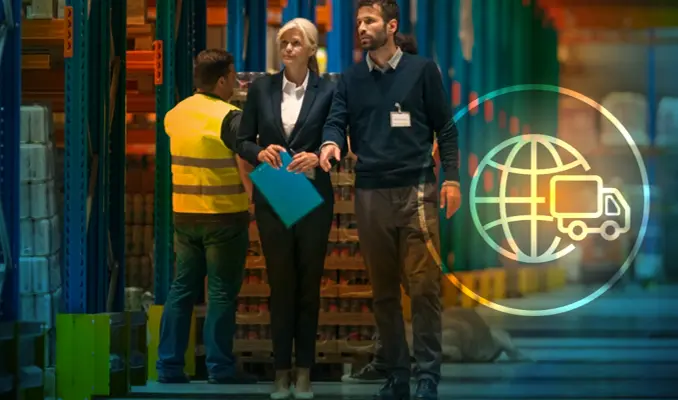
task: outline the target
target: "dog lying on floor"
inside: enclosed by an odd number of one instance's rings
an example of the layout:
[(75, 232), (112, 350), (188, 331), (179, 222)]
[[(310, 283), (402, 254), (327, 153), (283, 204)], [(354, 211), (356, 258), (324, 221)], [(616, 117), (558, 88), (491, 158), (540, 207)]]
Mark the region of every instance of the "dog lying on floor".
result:
[[(504, 354), (512, 361), (530, 361), (529, 357), (525, 356), (515, 345), (508, 333), (500, 329), (491, 328), (474, 309), (462, 308), (451, 308), (443, 311), (442, 347), (444, 361), (454, 363), (490, 363), (496, 361)], [(411, 355), (413, 350), (412, 337), (412, 323), (406, 323), (406, 332)]]
[[(512, 361), (521, 361), (528, 362), (532, 360), (521, 352), (512, 341), (509, 334), (502, 330), (489, 327), (486, 323), (474, 309), (452, 308), (443, 312), (442, 342), (443, 362), (450, 363), (492, 363), (496, 361), (504, 354)], [(370, 365), (355, 374), (347, 374), (342, 377), (342, 381), (346, 383), (370, 383), (383, 382), (386, 378), (385, 372), (374, 365), (374, 359)], [(414, 364), (412, 336), (412, 323), (406, 323), (405, 328), (412, 361)], [(416, 375), (416, 366), (412, 376)]]
[[(443, 311), (443, 332), (442, 337), (443, 357), (445, 362), (478, 363), (485, 363), (497, 361), (504, 354), (512, 361), (529, 361), (531, 360), (518, 349), (508, 333), (500, 329), (490, 327), (482, 317), (474, 309), (464, 308), (451, 308)], [(408, 332), (409, 344), (412, 349), (411, 333)], [(411, 332), (411, 324), (407, 323), (406, 329)]]

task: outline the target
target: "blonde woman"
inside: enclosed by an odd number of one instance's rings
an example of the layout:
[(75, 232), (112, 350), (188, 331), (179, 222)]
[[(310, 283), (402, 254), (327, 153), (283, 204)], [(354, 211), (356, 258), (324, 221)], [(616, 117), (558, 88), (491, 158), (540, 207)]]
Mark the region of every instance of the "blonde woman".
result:
[(316, 57), (318, 35), (316, 27), (309, 20), (297, 18), (284, 25), (279, 32), (277, 40), (284, 68), (281, 72), (258, 79), (251, 86), (244, 109), (236, 144), (238, 154), (254, 166), (265, 162), (276, 168), (282, 167), (280, 154), (285, 151), (294, 159), (287, 168), (292, 171), (306, 174), (324, 199), (324, 203), (288, 230), (262, 195), (255, 188), (254, 195), (255, 212), (271, 290), (270, 301), (272, 340), (275, 359), (276, 379), (271, 399), (284, 399), (291, 396), (292, 356), (294, 343), (296, 375), (293, 393), (297, 399), (313, 399), (310, 382), (310, 369), (315, 360), (315, 350), (320, 294), (320, 283), (323, 271), (329, 233), (333, 217), (333, 191), (329, 174), (318, 167), (319, 149), (322, 137), (322, 129), (330, 109), (333, 93), (333, 84), (319, 77)]

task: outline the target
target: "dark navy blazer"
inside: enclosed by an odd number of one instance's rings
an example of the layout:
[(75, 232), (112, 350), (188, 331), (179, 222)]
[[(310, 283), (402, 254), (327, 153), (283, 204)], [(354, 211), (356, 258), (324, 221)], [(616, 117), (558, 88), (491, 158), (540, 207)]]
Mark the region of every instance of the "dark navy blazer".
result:
[[(319, 148), (322, 143), (323, 128), (331, 107), (335, 85), (328, 80), (320, 78), (317, 73), (310, 71), (307, 86), (299, 116), (293, 130), (288, 139), (285, 134), (282, 123), (281, 111), (283, 76), (283, 72), (264, 76), (254, 81), (250, 87), (244, 108), (236, 141), (236, 152), (244, 159), (255, 167), (260, 163), (257, 159), (259, 152), (272, 144), (276, 144), (286, 148), (291, 155), (301, 152), (313, 152), (319, 155)], [(333, 201), (333, 191), (329, 174), (317, 167), (315, 173), (315, 177), (312, 181), (323, 198), (327, 201)], [(255, 188), (254, 203), (261, 203), (263, 199)]]

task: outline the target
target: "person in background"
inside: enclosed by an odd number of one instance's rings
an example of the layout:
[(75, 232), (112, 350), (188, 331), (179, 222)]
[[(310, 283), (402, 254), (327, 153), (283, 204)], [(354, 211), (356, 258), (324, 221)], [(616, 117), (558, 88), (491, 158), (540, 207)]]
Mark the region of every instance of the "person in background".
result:
[(249, 207), (252, 185), (245, 172), (246, 163), (234, 154), (235, 140), (241, 117), (241, 111), (227, 102), (232, 95), (235, 82), (235, 73), (232, 55), (221, 49), (204, 50), (197, 56), (194, 71), (197, 93), (182, 101), (165, 115), (164, 125), (171, 144), (176, 263), (176, 274), (166, 301), (161, 320), (157, 367), (160, 383), (186, 383), (189, 379), (184, 373), (184, 361), (194, 305), (207, 276), (207, 292), (209, 300), (204, 329), (207, 368), (210, 383), (221, 384), (255, 383), (256, 379), (237, 370), (232, 348), (236, 324), (235, 317), (237, 300), (242, 284), (248, 246)]
[(271, 325), (276, 374), (275, 385), (271, 398), (282, 399), (290, 396), (293, 345), (295, 353), (296, 381), (294, 387), (295, 399), (313, 398), (310, 380), (310, 369), (315, 361), (321, 278), (323, 274), (329, 234), (334, 214), (333, 189), (329, 174), (318, 167), (322, 130), (331, 106), (334, 84), (319, 77), (316, 57), (318, 38), (317, 28), (309, 20), (298, 18), (287, 23), (280, 29), (277, 39), (284, 69), (279, 73), (261, 78), (254, 82), (248, 93), (236, 146), (240, 155), (254, 166), (264, 162), (275, 168), (282, 168), (281, 152), (287, 152), (293, 159), (286, 169), (307, 175), (325, 202), (288, 230), (264, 197), (254, 188), (255, 213), (271, 289), (270, 299)]
[[(440, 288), (441, 270), (433, 255), (439, 249), (438, 222), (439, 207), (446, 209), (446, 215), (449, 219), (460, 206), (457, 130), (452, 120), (452, 112), (437, 65), (431, 60), (405, 53), (395, 44), (394, 37), (398, 30), (399, 8), (396, 0), (358, 0), (357, 28), (361, 45), (368, 53), (365, 62), (353, 65), (340, 76), (324, 131), (320, 163), (327, 172), (331, 169), (331, 159), (339, 161), (349, 125), (352, 151), (357, 155), (355, 205), (361, 249), (372, 282), (374, 311), (389, 377), (376, 395), (376, 399), (410, 399), (411, 366), (401, 306), (401, 273), (406, 276), (412, 304), (415, 359), (417, 363), (417, 385), (415, 399), (437, 399), (437, 386), (440, 378), (441, 350), (441, 311)], [(440, 193), (437, 185), (432, 154), (434, 131), (437, 135), (444, 175)]]
[(405, 53), (411, 54), (415, 55), (418, 54), (418, 48), (417, 44), (416, 39), (413, 35), (408, 35), (398, 32), (395, 36), (395, 44)]
[[(384, 348), (381, 342), (378, 330), (375, 337), (375, 352), (373, 360), (363, 368), (351, 374), (344, 375), (341, 380), (346, 383), (365, 383), (382, 382), (386, 380), (388, 375), (384, 352)], [(416, 40), (414, 36), (405, 34), (398, 32), (395, 36), (395, 44), (405, 53), (416, 55), (418, 51)], [(403, 275), (401, 284), (405, 290), (409, 296), (409, 290), (406, 284), (406, 276)], [(437, 147), (434, 142), (434, 158), (437, 157), (436, 151)], [(436, 165), (436, 172), (437, 174), (438, 165)]]

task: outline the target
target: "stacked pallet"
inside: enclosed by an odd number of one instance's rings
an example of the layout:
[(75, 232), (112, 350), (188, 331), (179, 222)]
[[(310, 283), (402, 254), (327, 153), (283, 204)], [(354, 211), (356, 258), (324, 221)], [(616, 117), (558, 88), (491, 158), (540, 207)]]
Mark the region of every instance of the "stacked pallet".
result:
[(128, 156), (126, 191), (126, 206), (125, 210), (126, 220), (126, 286), (130, 288), (138, 288), (148, 292), (153, 289), (153, 273), (152, 256), (154, 245), (154, 161), (152, 156)]
[(359, 245), (354, 203), (355, 192), (354, 188), (356, 156), (349, 154), (330, 172), (335, 192), (335, 221), (330, 234), (326, 267), (326, 275), (329, 282), (336, 282), (336, 297), (322, 304), (320, 318), (321, 329), (328, 330), (330, 335), (336, 336), (337, 354), (351, 356), (372, 352), (375, 329), (372, 311), (372, 291), (368, 274), (365, 268)]
[[(19, 259), (21, 320), (43, 323), (49, 335), (52, 336), (61, 296), (61, 270), (60, 265), (61, 227), (57, 197), (55, 190), (55, 151), (52, 139), (51, 113), (48, 108), (40, 105), (21, 106), (21, 121), (20, 174), (21, 178), (20, 197), (20, 252)], [(52, 351), (46, 351), (46, 362), (48, 366), (53, 364), (54, 359)]]

